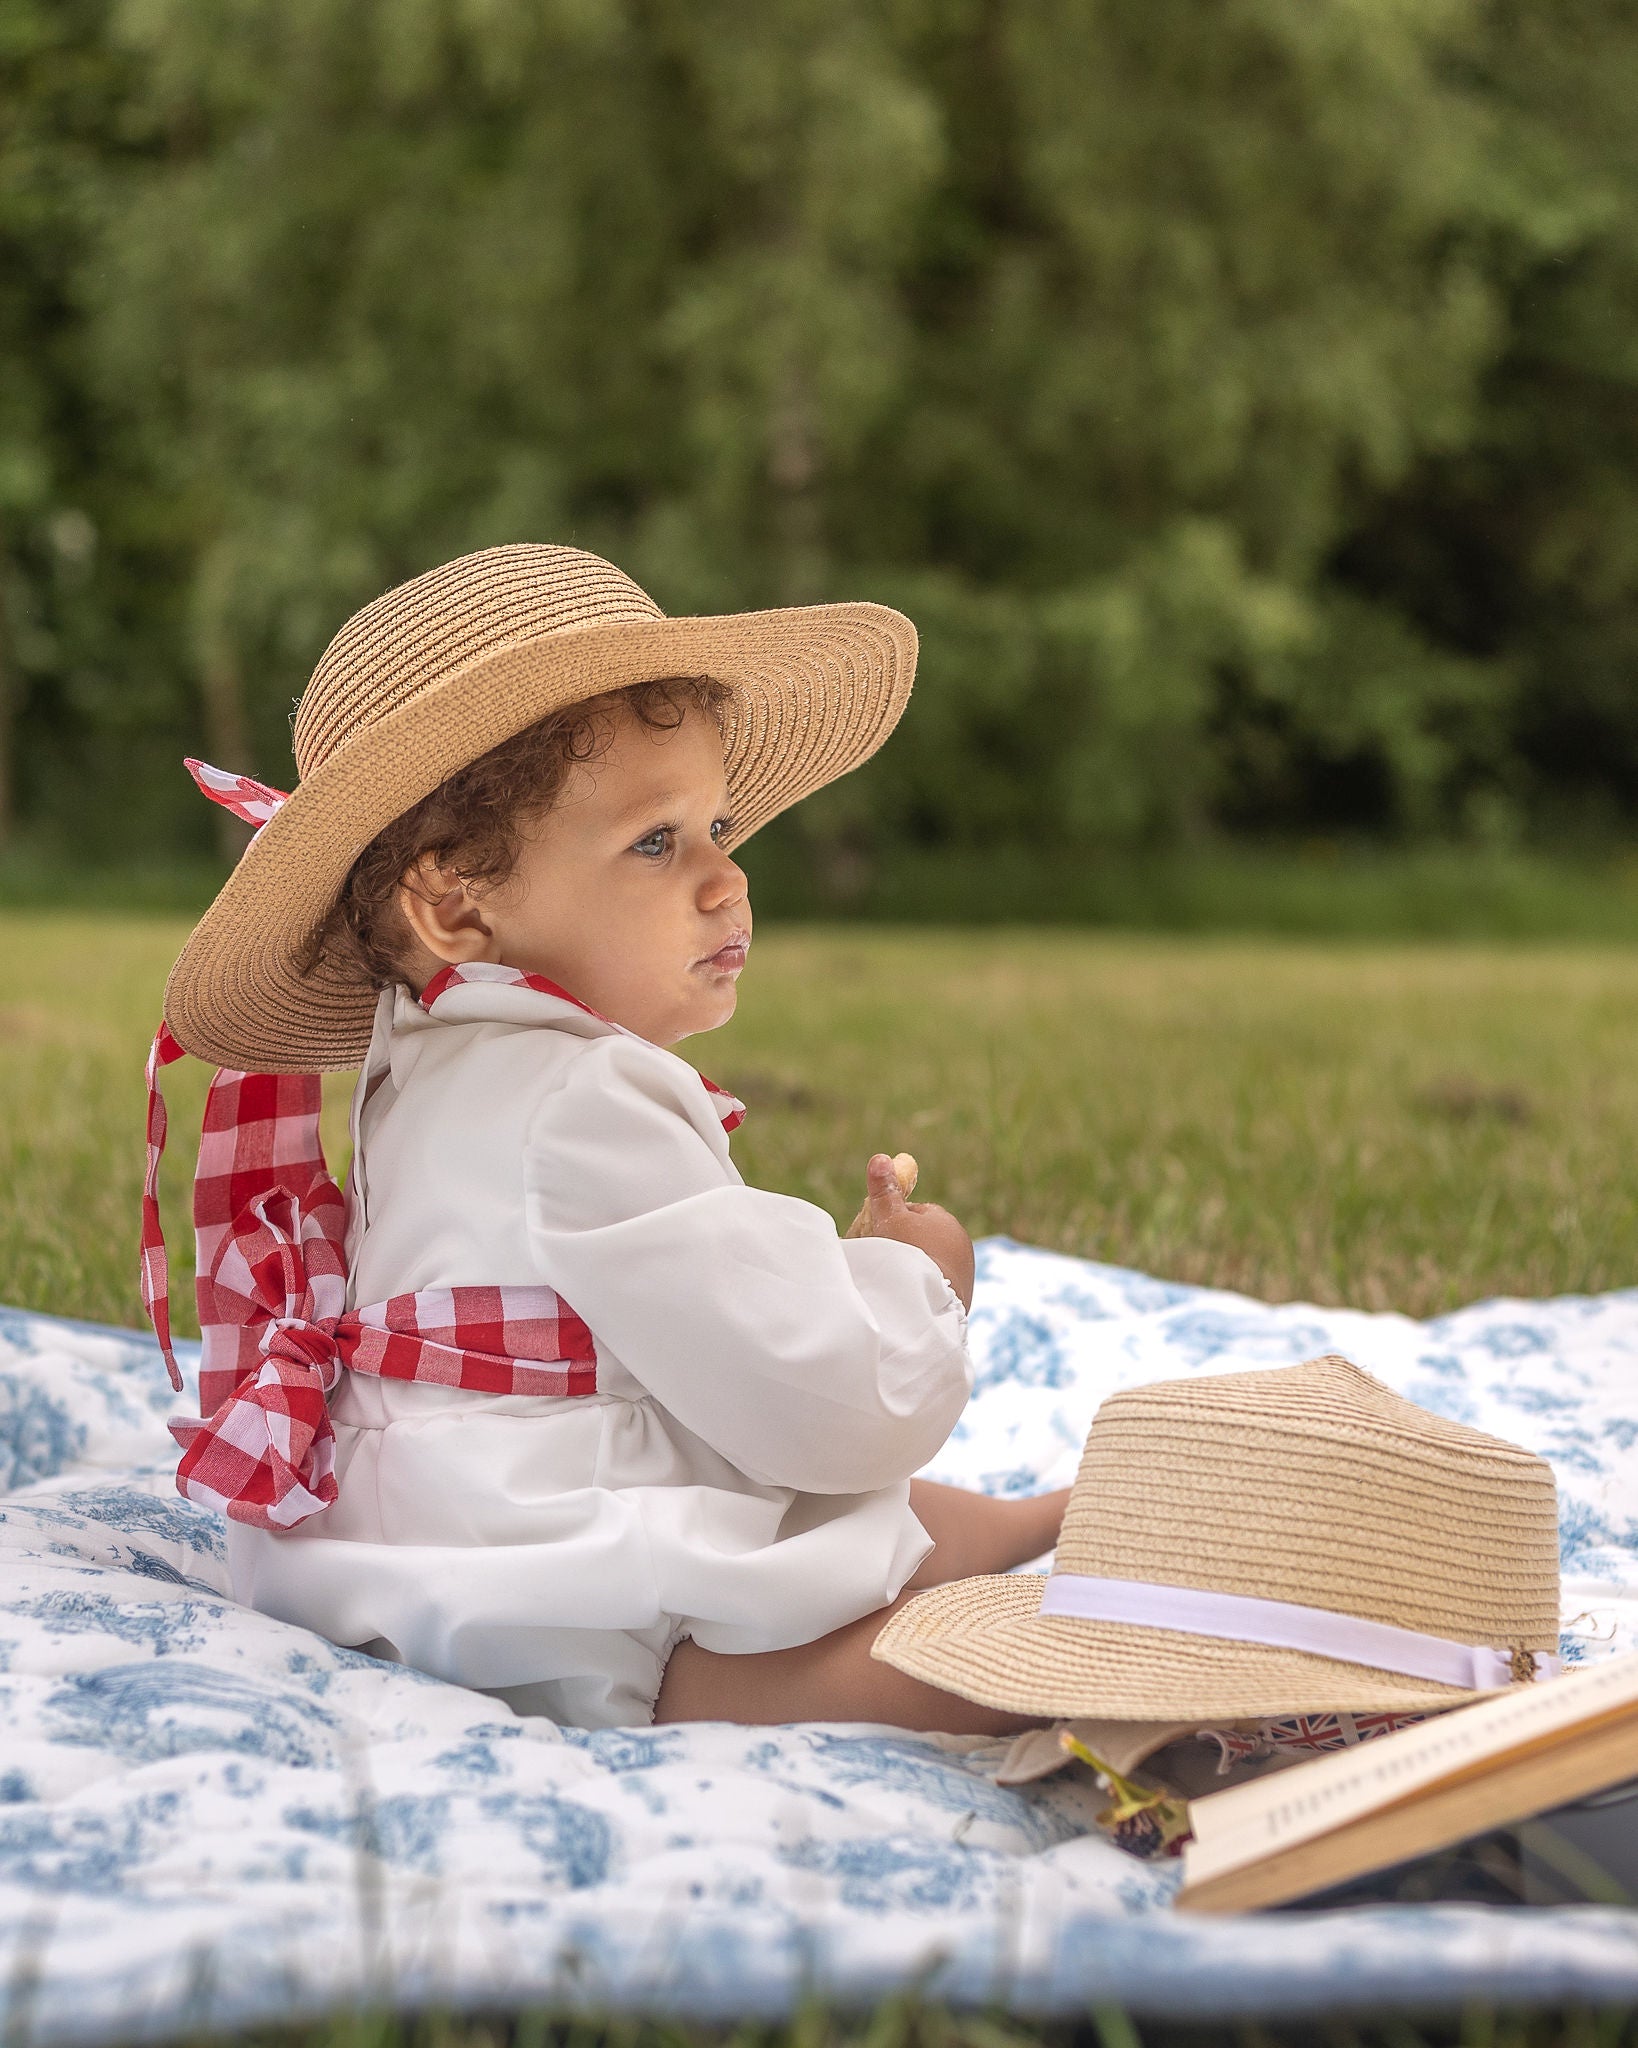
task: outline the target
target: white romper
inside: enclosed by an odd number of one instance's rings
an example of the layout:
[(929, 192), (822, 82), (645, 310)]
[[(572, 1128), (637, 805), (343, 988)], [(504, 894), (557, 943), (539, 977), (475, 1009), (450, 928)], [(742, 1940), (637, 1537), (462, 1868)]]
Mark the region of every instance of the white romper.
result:
[(743, 1184), (712, 1100), (690, 1065), (567, 1002), (479, 979), (448, 990), (432, 1016), (402, 989), (385, 993), (353, 1108), (348, 1307), (452, 1286), (550, 1285), (589, 1326), (597, 1347), (595, 1395), (501, 1396), (345, 1372), (332, 1400), (339, 1496), (335, 1504), (286, 1533), (228, 1525), (235, 1595), (266, 1613), (576, 1726), (649, 1722), (667, 1654), (684, 1635), (720, 1653), (769, 1651), (812, 1640), (891, 1601), (931, 1546), (908, 1504), (908, 1477), (944, 1443), (971, 1389), (963, 1309), (940, 1270), (920, 1249), (885, 1239), (844, 1240), (817, 1206)]

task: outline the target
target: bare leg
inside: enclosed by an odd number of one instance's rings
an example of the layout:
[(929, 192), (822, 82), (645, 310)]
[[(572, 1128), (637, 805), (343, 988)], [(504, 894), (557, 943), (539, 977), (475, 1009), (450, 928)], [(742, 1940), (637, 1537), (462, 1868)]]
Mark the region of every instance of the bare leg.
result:
[(1055, 1543), (1068, 1493), (1018, 1500), (994, 1500), (925, 1481), (912, 1481), (911, 1506), (936, 1545), (896, 1603), (807, 1644), (780, 1651), (741, 1655), (708, 1652), (689, 1640), (679, 1644), (668, 1661), (656, 1706), (656, 1723), (714, 1719), (744, 1724), (780, 1724), (798, 1720), (861, 1721), (956, 1734), (1005, 1734), (1040, 1724), (1036, 1720), (991, 1709), (938, 1690), (871, 1658), (870, 1647), (889, 1614), (920, 1588), (971, 1575), (1003, 1571), (1039, 1555)]
[(910, 1481), (910, 1506), (935, 1545), (908, 1583), (912, 1591), (966, 1577), (1009, 1571), (1038, 1557), (1055, 1547), (1069, 1496), (1068, 1490), (1027, 1498), (1008, 1499), (988, 1497), (927, 1480)]

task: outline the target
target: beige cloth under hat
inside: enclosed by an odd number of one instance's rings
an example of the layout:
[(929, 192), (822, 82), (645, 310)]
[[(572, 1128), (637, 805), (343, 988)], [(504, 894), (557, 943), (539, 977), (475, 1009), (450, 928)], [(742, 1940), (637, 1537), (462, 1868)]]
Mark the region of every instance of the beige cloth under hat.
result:
[(1524, 1684), (1553, 1669), (1560, 1622), (1556, 1498), (1551, 1468), (1530, 1452), (1414, 1406), (1344, 1359), (1329, 1356), (1296, 1367), (1152, 1384), (1112, 1395), (1094, 1417), (1050, 1574), (971, 1578), (925, 1591), (894, 1614), (876, 1639), (873, 1655), (945, 1691), (1017, 1714), (1163, 1723), (1377, 1710), (1425, 1711), (1460, 1704), (1494, 1688), (1445, 1684), (1337, 1656), (1132, 1621), (1040, 1612), (1044, 1601), (1072, 1605), (1082, 1578), (1091, 1604), (1108, 1598), (1108, 1581), (1141, 1582), (1154, 1608), (1177, 1602), (1173, 1587), (1226, 1596), (1317, 1610), (1322, 1630), (1343, 1616), (1435, 1639), (1459, 1662), (1465, 1645), (1503, 1680)]
[(669, 677), (710, 676), (728, 687), (723, 744), (735, 822), (722, 844), (733, 849), (780, 812), (867, 759), (891, 733), (909, 695), (918, 650), (914, 628), (900, 613), (873, 603), (824, 604), (727, 616), (668, 618), (629, 576), (595, 555), (567, 546), (519, 545), (484, 549), (425, 573), (373, 600), (343, 626), (321, 658), (294, 717), (298, 786), (258, 835), (185, 945), (167, 984), (164, 1019), (187, 1051), (219, 1065), (264, 1072), (308, 1072), (357, 1066), (369, 1044), (377, 992), (346, 964), (326, 959), (305, 976), (295, 965), (305, 942), (330, 909), (353, 862), (375, 835), (461, 767), (546, 715), (615, 688)]

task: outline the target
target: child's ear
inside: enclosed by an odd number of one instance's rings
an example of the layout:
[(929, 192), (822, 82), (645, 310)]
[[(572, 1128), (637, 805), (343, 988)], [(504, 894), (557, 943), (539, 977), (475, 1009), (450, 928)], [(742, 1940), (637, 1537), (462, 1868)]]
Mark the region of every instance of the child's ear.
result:
[(443, 868), (431, 854), (424, 855), (407, 871), (397, 887), (397, 904), (415, 940), (439, 963), (453, 965), (493, 959), (494, 936), (478, 894), (455, 870)]

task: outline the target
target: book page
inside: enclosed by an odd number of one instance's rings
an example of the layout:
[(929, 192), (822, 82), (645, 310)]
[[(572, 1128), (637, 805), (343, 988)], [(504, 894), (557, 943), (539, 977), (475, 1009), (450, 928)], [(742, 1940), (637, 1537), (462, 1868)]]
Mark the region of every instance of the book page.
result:
[(1638, 1654), (1628, 1654), (1547, 1682), (1458, 1709), (1429, 1722), (1191, 1802), (1195, 1841), (1184, 1853), (1190, 1877), (1251, 1860), (1344, 1825), (1377, 1808), (1400, 1802), (1435, 1784), (1595, 1721), (1638, 1706)]
[(1482, 1768), (1438, 1782), (1415, 1797), (1375, 1809), (1349, 1824), (1247, 1860), (1234, 1854), (1238, 1837), (1226, 1837), (1227, 1861), (1215, 1869), (1208, 1859), (1223, 1854), (1225, 1843), (1205, 1851), (1205, 1862), (1186, 1864), (1186, 1882), (1176, 1901), (1178, 1911), (1238, 1912), (1281, 1903), (1454, 1844), (1467, 1837), (1514, 1824), (1554, 1806), (1605, 1789), (1638, 1769), (1638, 1704), (1565, 1731), (1542, 1743), (1507, 1751)]

